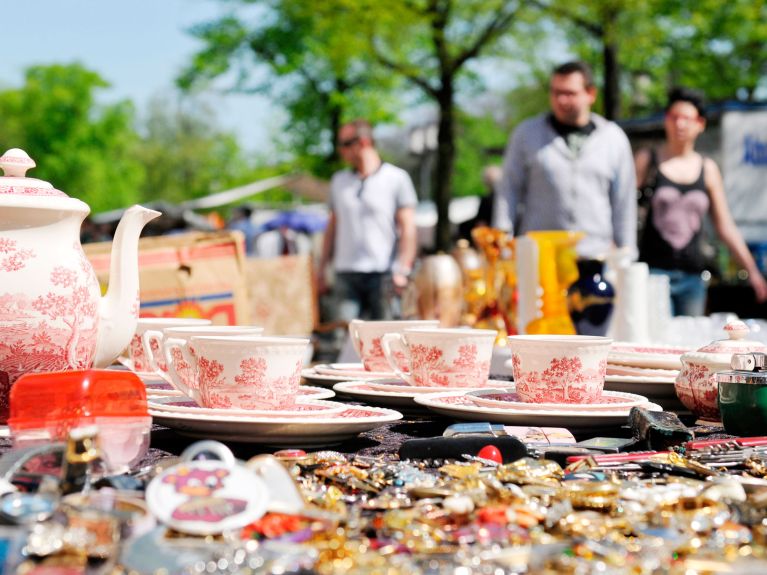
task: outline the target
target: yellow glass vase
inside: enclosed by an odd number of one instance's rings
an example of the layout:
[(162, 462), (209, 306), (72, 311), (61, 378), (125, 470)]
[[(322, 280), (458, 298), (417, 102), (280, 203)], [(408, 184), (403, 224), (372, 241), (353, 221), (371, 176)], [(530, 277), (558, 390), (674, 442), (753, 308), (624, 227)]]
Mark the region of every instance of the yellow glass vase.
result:
[(541, 316), (528, 323), (524, 331), (529, 334), (576, 334), (576, 330), (568, 311), (567, 296), (568, 287), (578, 279), (576, 244), (586, 235), (582, 232), (560, 230), (528, 231), (527, 236), (534, 240), (538, 246), (539, 278), (541, 293)]

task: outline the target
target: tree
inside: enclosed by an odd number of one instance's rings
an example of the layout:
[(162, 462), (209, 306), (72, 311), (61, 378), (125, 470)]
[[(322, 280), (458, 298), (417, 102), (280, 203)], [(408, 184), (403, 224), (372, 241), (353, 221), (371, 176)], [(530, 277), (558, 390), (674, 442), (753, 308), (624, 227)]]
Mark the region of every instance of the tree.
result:
[(97, 90), (107, 88), (109, 84), (97, 74), (78, 64), (33, 66), (26, 71), (24, 84), (21, 88), (0, 92), (0, 114), (3, 118), (3, 130), (0, 136), (0, 144), (5, 148), (22, 147), (39, 165), (27, 175), (48, 181), (71, 196), (82, 199), (95, 211), (121, 207), (135, 201), (138, 189), (143, 177), (143, 170), (133, 157), (139, 139), (133, 128), (134, 110), (131, 102), (123, 101), (109, 105), (98, 105), (94, 97)]
[(575, 3), (564, 0), (535, 0), (535, 5), (542, 10), (542, 14), (558, 23), (566, 33), (575, 52), (586, 61), (600, 63), (597, 69), (603, 76), (602, 101), (605, 117), (619, 119), (626, 108), (631, 115), (654, 110), (664, 103), (667, 90), (674, 85), (685, 85), (700, 88), (713, 100), (733, 99), (754, 100), (767, 70), (767, 7), (764, 0), (734, 0), (724, 3), (714, 0), (647, 0), (641, 3), (630, 0), (592, 0)]
[(145, 134), (136, 155), (147, 173), (140, 194), (142, 200), (162, 199), (177, 203), (188, 199), (202, 196), (250, 181), (253, 175), (252, 168), (244, 158), (234, 135), (222, 131), (217, 127), (214, 112), (200, 99), (187, 98), (171, 103), (169, 99), (158, 96), (152, 99), (141, 131)]
[[(576, 50), (584, 60), (591, 62), (600, 62), (599, 70), (602, 75), (602, 106), (605, 117), (609, 119), (617, 119), (621, 117), (621, 53), (635, 51), (637, 42), (641, 43), (648, 35), (653, 36), (648, 26), (655, 16), (653, 0), (638, 3), (634, 0), (594, 0), (575, 3), (564, 0), (534, 0), (534, 4), (555, 21), (564, 26), (565, 31), (574, 42)], [(626, 34), (627, 30), (632, 30), (632, 34)]]
[(447, 250), (450, 245), (450, 226), (448, 216), (448, 205), (453, 194), (452, 185), (456, 154), (455, 133), (456, 97), (461, 80), (469, 75), (469, 64), (488, 52), (511, 27), (520, 11), (520, 2), (504, 0), (419, 0), (396, 0), (382, 5), (371, 0), (334, 0), (338, 10), (357, 11), (361, 33), (370, 40), (370, 49), (381, 64), (407, 80), (438, 108), (438, 141), (434, 195), (438, 215), (436, 243), (438, 249)]
[(229, 14), (215, 21), (198, 25), (190, 32), (206, 44), (179, 78), (179, 85), (188, 91), (228, 74), (229, 87), (234, 90), (268, 92), (286, 108), (289, 118), (286, 127), (287, 139), (302, 160), (315, 172), (328, 175), (336, 168), (337, 155), (335, 136), (342, 122), (357, 117), (364, 117), (373, 122), (393, 119), (391, 97), (394, 79), (376, 66), (365, 49), (364, 39), (352, 32), (359, 27), (353, 17), (356, 12), (334, 10), (332, 4), (318, 3), (307, 0), (238, 0), (239, 12)]
[(763, 0), (731, 0), (725, 3), (709, 0), (667, 0), (665, 10), (677, 16), (677, 25), (668, 29), (666, 43), (667, 83), (693, 86), (703, 89), (711, 100), (735, 99), (750, 101), (757, 99), (758, 89), (765, 87), (764, 79), (767, 68), (767, 3)]

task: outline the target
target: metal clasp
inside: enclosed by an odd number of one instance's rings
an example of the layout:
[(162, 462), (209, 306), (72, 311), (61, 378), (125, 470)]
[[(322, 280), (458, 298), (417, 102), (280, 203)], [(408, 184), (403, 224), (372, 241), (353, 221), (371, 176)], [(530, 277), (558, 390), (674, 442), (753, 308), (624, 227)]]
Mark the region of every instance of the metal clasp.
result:
[(758, 372), (767, 370), (767, 354), (763, 353), (755, 352), (754, 353), (738, 354), (733, 354), (730, 365), (733, 370)]

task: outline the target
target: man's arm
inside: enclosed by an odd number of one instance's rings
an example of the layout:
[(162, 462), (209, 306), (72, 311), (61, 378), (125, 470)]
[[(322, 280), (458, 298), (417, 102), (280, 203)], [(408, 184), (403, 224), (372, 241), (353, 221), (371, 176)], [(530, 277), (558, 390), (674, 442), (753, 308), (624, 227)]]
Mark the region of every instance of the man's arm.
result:
[(520, 203), (522, 203), (525, 190), (526, 167), (525, 167), (523, 138), (518, 128), (510, 138), (505, 151), (502, 169), (502, 178), (495, 194), (492, 213), (492, 223), (493, 227), (517, 234), (514, 226), (516, 222)]
[(335, 235), (335, 213), (331, 210), (329, 213), (328, 223), (323, 236), (323, 242), (319, 266), (317, 273), (317, 290), (320, 295), (328, 291), (328, 286), (326, 282), (326, 269), (332, 259), (334, 247)]
[(613, 240), (617, 247), (630, 247), (632, 255), (636, 259), (637, 249), (637, 195), (636, 172), (634, 161), (630, 145), (627, 138), (623, 132), (619, 130), (619, 136), (615, 143), (618, 155), (614, 178), (611, 184), (610, 199), (612, 212)]
[(407, 284), (408, 278), (414, 264), (417, 250), (417, 236), (415, 220), (415, 208), (411, 206), (400, 207), (396, 212), (395, 219), (399, 234), (398, 254), (392, 270), (392, 279), (395, 286), (399, 287), (403, 287)]

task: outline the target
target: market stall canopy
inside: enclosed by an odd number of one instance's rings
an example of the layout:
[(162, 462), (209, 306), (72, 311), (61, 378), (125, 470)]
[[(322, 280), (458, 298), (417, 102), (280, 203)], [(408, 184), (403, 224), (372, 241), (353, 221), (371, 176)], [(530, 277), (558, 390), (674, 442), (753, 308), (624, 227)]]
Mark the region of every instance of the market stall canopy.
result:
[(184, 202), (181, 206), (191, 209), (209, 209), (223, 206), (249, 198), (278, 187), (284, 187), (293, 194), (302, 198), (319, 202), (326, 202), (328, 195), (329, 183), (305, 174), (288, 174), (257, 181), (241, 186)]

